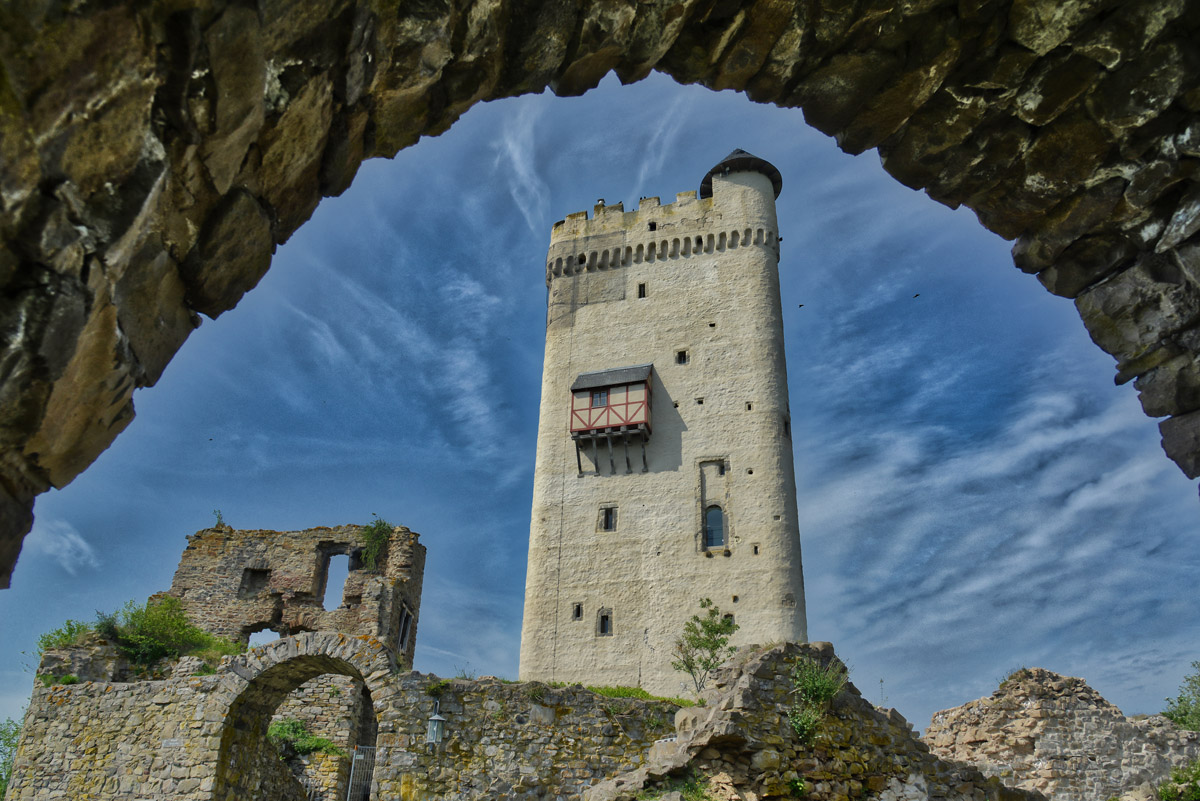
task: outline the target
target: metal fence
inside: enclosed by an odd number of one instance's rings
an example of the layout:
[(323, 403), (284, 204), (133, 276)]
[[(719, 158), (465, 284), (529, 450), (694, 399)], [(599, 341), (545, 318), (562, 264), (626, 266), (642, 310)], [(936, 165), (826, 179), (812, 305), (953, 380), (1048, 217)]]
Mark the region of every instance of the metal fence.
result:
[(351, 763), (351, 773), (345, 801), (369, 801), (373, 770), (376, 752), (376, 748), (367, 746), (356, 746)]

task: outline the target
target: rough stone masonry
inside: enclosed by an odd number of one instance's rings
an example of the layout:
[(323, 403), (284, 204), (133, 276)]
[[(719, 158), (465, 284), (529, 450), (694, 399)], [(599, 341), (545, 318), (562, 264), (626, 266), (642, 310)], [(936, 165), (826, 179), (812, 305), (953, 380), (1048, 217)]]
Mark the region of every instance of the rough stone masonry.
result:
[(580, 95), (612, 70), (628, 83), (659, 69), (681, 82), (742, 91), (756, 101), (803, 108), (807, 121), (854, 154), (878, 147), (885, 170), (943, 204), (973, 208), (986, 228), (1015, 241), (1014, 261), (1054, 293), (1073, 299), (1094, 341), (1117, 359), (1117, 382), (1134, 380), (1147, 415), (1162, 417), (1163, 446), (1188, 476), (1200, 475), (1200, 87), (1196, 39), (1200, 5), (1182, 0), (761, 0), (736, 4), (725, 0), (396, 2), (385, 0), (173, 0), (156, 3), (15, 0), (0, 12), (0, 586), (7, 586), (38, 493), (70, 483), (132, 421), (134, 388), (152, 385), (204, 314), (213, 318), (234, 306), (268, 269), (273, 249), (309, 217), (321, 197), (342, 193), (364, 158), (387, 155), (446, 129), (476, 102), (551, 88), (559, 95)]

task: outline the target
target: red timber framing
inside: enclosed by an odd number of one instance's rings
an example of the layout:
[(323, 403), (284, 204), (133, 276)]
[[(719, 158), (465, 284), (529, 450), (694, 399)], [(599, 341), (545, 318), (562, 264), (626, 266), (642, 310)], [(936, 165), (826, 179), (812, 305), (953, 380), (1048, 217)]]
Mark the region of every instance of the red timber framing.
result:
[(597, 474), (601, 473), (601, 454), (602, 440), (606, 451), (611, 472), (616, 474), (614, 443), (621, 444), (627, 473), (633, 472), (629, 445), (641, 444), (642, 473), (648, 470), (645, 445), (650, 433), (652, 365), (647, 364), (581, 374), (571, 386), (569, 429), (576, 446), (577, 466), (583, 476), (582, 449), (590, 446)]

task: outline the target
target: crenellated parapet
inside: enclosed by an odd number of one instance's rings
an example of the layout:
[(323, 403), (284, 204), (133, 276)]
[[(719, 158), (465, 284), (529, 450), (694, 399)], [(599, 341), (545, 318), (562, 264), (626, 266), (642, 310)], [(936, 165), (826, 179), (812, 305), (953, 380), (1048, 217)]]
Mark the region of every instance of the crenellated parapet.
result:
[(705, 255), (749, 247), (766, 248), (777, 261), (779, 257), (779, 238), (775, 221), (766, 215), (745, 214), (740, 204), (736, 210), (716, 197), (698, 198), (696, 191), (679, 192), (674, 203), (661, 205), (658, 197), (641, 198), (638, 210), (625, 211), (622, 203), (606, 206), (602, 200), (596, 204), (590, 219), (587, 211), (573, 213), (553, 226), (546, 266), (547, 287), (555, 279), (600, 270), (616, 269), (630, 265)]

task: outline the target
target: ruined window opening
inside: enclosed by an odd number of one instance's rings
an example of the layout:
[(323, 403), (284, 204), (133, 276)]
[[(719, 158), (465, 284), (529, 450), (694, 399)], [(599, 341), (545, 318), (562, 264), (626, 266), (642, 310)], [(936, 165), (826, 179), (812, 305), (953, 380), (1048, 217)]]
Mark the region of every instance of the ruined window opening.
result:
[(398, 650), (404, 653), (409, 638), (409, 634), (413, 617), (407, 606), (401, 606), (398, 645)]
[(648, 230), (651, 231), (656, 231), (657, 229), (657, 223), (652, 221), (648, 223)]
[(637, 296), (639, 299), (647, 297), (647, 284), (643, 282), (637, 284)]
[(268, 587), (270, 578), (270, 569), (264, 569), (246, 568), (243, 573), (242, 579), (237, 594), (238, 599), (249, 599), (257, 597)]
[(336, 554), (329, 557), (325, 567), (325, 586), (322, 603), (322, 608), (327, 611), (337, 608), (342, 605), (344, 587), (349, 574), (349, 566), (350, 558), (348, 554)]
[(612, 617), (612, 611), (609, 609), (602, 609), (598, 611), (597, 626), (597, 636), (612, 636), (613, 632)]
[(607, 388), (594, 390), (592, 391), (591, 406), (594, 408), (607, 406), (607, 397), (608, 393)]
[(705, 510), (705, 548), (720, 548), (725, 544), (723, 510), (718, 505), (712, 505)]
[(688, 351), (685, 349), (676, 352), (676, 363), (682, 365), (688, 363)]
[(582, 620), (583, 616), (583, 605), (580, 603), (576, 603), (573, 605), (572, 618), (574, 620)]
[(247, 647), (252, 648), (272, 643), (281, 638), (280, 635), (276, 632), (268, 628), (264, 628), (249, 634)]

